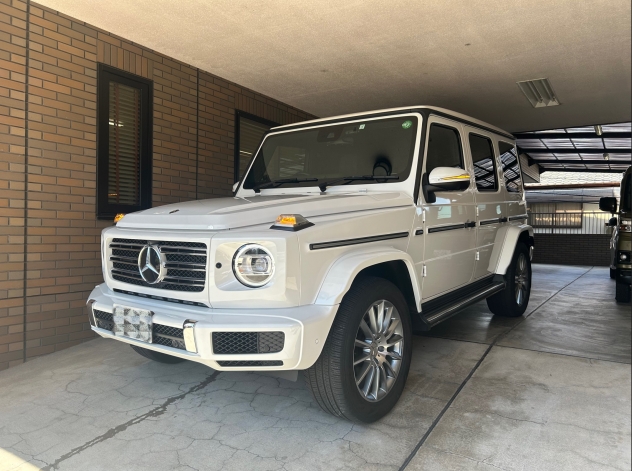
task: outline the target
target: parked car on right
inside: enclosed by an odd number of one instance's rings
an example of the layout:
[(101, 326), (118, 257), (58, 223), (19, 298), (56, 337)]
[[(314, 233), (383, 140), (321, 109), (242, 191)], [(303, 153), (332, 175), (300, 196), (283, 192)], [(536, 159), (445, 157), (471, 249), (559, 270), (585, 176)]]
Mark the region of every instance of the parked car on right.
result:
[(617, 212), (617, 200), (613, 197), (604, 197), (600, 199), (599, 206), (602, 211), (611, 212), (613, 215), (608, 224), (613, 227), (613, 231), (610, 243), (611, 255), (610, 276), (616, 280), (616, 301), (626, 303), (631, 301), (632, 268), (632, 165), (626, 171), (621, 182), (620, 193), (620, 206)]

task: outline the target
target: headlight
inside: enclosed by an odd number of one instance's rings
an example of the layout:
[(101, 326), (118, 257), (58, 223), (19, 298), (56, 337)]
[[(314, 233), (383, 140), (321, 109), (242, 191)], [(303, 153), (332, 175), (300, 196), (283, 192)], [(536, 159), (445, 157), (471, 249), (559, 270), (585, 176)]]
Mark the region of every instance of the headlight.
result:
[(269, 282), (273, 276), (274, 272), (274, 260), (270, 252), (262, 246), (257, 244), (246, 244), (238, 249), (233, 259), (233, 271), (238, 280), (247, 287), (259, 287), (263, 286)]

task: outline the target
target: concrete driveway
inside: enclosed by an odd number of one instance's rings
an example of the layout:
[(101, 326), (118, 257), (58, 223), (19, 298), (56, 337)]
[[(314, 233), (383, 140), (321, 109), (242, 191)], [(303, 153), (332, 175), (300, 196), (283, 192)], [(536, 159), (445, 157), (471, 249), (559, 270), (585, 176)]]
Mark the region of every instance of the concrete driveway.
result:
[(329, 470), (358, 469), (369, 470), (424, 469), (537, 470), (630, 469), (631, 440), (630, 307), (614, 303), (614, 284), (605, 268), (534, 265), (534, 287), (527, 318), (493, 319), (483, 301), (434, 329), (430, 335), (416, 336), (411, 370), (404, 394), (394, 411), (376, 424), (358, 426), (319, 411), (300, 377), (296, 382), (254, 373), (220, 373), (194, 363), (167, 365), (150, 362), (119, 342), (99, 339), (38, 359), (0, 373), (0, 470), (58, 469), (63, 470)]

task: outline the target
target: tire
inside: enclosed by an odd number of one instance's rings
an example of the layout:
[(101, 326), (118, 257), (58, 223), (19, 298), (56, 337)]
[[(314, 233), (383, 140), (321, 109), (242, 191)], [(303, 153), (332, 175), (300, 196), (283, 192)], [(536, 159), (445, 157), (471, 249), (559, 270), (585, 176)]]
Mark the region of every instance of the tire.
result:
[[(529, 249), (525, 244), (520, 242), (517, 245), (513, 256), (505, 277), (506, 287), (503, 291), (497, 293), (487, 299), (487, 303), (489, 308), (494, 315), (505, 317), (519, 317), (525, 312), (530, 298), (531, 278), (531, 263), (529, 257)], [(520, 294), (518, 297), (518, 288)]]
[(187, 360), (181, 358), (147, 349), (131, 345), (132, 349), (144, 357), (157, 362), (167, 364), (174, 364), (182, 362)]
[[(368, 423), (376, 421), (385, 415), (395, 406), (401, 395), (408, 375), (412, 351), (412, 334), (411, 321), (407, 303), (401, 292), (390, 282), (381, 278), (366, 277), (356, 280), (343, 299), (320, 356), (314, 365), (305, 372), (305, 378), (315, 400), (324, 411), (352, 421)], [(370, 319), (372, 314), (376, 322), (371, 326)], [(384, 314), (380, 323), (380, 305)], [(358, 387), (356, 378), (360, 379)]]
[(616, 279), (616, 269), (610, 268), (610, 278), (612, 279)]
[(629, 303), (631, 300), (631, 286), (626, 283), (617, 280), (616, 287), (615, 300), (620, 303)]

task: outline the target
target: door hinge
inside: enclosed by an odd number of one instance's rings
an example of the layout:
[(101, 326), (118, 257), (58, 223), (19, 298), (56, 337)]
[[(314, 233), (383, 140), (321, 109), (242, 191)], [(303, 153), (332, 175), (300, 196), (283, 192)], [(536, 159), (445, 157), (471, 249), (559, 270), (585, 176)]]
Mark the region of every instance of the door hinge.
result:
[(480, 260), (479, 252), (477, 251), (475, 254), (475, 260), (478, 261)]
[(476, 216), (479, 217), (479, 208), (477, 205), (476, 210)]
[(425, 209), (422, 209), (422, 222), (425, 223), (426, 221), (426, 214)]
[(422, 270), (422, 276), (425, 277), (427, 276), (427, 270), (426, 265), (423, 265)]

